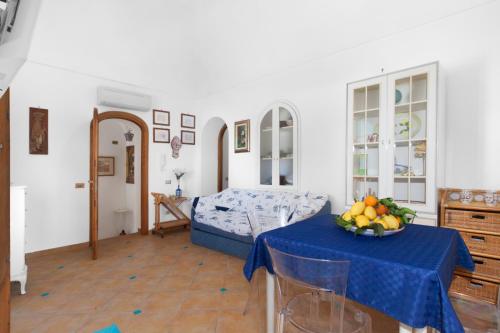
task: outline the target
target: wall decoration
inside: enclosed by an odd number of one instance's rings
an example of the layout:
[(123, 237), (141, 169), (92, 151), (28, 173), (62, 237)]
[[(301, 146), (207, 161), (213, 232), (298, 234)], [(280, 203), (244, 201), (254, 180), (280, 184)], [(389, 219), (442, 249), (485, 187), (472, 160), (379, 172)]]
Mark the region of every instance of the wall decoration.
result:
[(172, 153), (172, 157), (176, 159), (179, 157), (179, 151), (182, 146), (182, 144), (180, 139), (178, 136), (174, 136), (172, 139), (171, 143)]
[(169, 126), (170, 124), (170, 113), (169, 111), (157, 110), (153, 110), (153, 123), (154, 125)]
[(153, 142), (158, 143), (169, 143), (170, 141), (170, 129), (160, 128), (153, 128)]
[(182, 144), (195, 145), (195, 132), (193, 131), (181, 130), (181, 142)]
[(234, 149), (235, 153), (250, 152), (250, 120), (249, 119), (236, 122), (235, 121), (234, 142)]
[(135, 161), (135, 150), (134, 146), (127, 146), (126, 149), (126, 183), (130, 184), (134, 184), (135, 176), (134, 159)]
[(48, 109), (30, 108), (29, 125), (29, 154), (35, 154), (48, 155)]
[(115, 174), (115, 158), (111, 156), (99, 156), (98, 159), (98, 167), (97, 165), (98, 171), (98, 176), (114, 176)]
[(194, 129), (195, 127), (195, 122), (196, 118), (195, 116), (190, 114), (186, 114), (182, 113), (181, 116), (181, 127), (186, 128), (190, 128)]
[(124, 133), (125, 138), (126, 142), (132, 142), (133, 140), (134, 134), (130, 128), (126, 133)]

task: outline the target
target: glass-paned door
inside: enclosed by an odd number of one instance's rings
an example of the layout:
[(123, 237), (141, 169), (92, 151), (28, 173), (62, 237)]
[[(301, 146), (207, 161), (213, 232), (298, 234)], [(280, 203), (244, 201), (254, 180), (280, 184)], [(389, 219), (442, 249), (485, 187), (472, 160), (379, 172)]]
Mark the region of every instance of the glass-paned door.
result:
[(427, 174), (426, 170), (427, 144), (427, 121), (428, 117), (427, 113), (428, 95), (428, 73), (425, 72), (401, 77), (395, 80), (394, 91), (393, 123), (394, 133), (394, 180), (393, 191), (394, 199), (399, 202), (411, 204), (425, 204), (427, 200), (426, 191), (426, 180)]
[(294, 119), (290, 111), (285, 108), (280, 106), (279, 109), (279, 161), (279, 186), (294, 186), (294, 121)]
[(260, 185), (272, 185), (273, 175), (273, 111), (271, 108), (265, 115), (261, 121), (260, 128)]
[(347, 191), (351, 193), (347, 200), (360, 200), (368, 194), (378, 195), (379, 190), (381, 135), (380, 129), (381, 91), (381, 84), (378, 82), (366, 82), (365, 84), (355, 85), (350, 92), (349, 96), (350, 122), (352, 126), (350, 141), (350, 149), (352, 153), (350, 160), (350, 173), (352, 188)]

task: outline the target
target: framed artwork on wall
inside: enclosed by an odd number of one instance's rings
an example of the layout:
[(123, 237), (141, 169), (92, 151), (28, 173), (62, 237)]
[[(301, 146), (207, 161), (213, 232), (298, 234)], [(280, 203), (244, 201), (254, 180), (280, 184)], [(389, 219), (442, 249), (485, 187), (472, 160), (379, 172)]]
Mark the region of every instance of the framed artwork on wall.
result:
[(158, 110), (154, 109), (153, 112), (153, 123), (154, 125), (169, 126), (170, 124), (170, 112), (168, 111)]
[(158, 143), (169, 143), (170, 141), (170, 129), (160, 128), (153, 128), (153, 142)]
[(99, 156), (98, 159), (98, 176), (114, 176), (115, 174), (115, 158), (111, 156)]
[(236, 122), (235, 121), (234, 140), (234, 149), (235, 153), (250, 152), (250, 119), (240, 121)]
[(29, 153), (31, 154), (48, 155), (48, 110), (46, 109), (35, 108), (31, 107), (29, 111)]
[(195, 145), (195, 132), (193, 131), (181, 130), (181, 142), (182, 144)]
[(194, 129), (195, 127), (195, 122), (196, 118), (195, 115), (181, 113), (181, 127), (186, 128), (190, 128)]
[(130, 184), (134, 184), (135, 178), (135, 170), (134, 166), (135, 154), (135, 147), (133, 146), (127, 146), (126, 149), (126, 183)]

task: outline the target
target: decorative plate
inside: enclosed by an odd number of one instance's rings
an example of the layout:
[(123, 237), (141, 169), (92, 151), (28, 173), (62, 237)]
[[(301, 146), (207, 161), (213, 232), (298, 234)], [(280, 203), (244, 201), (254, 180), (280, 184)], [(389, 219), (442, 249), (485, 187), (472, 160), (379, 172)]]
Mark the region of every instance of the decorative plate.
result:
[[(408, 114), (402, 113), (397, 113), (395, 119), (395, 131), (396, 139), (409, 139), (409, 121)], [(421, 131), (422, 122), (419, 116), (413, 113), (411, 118), (412, 120), (411, 126), (412, 128), (411, 138), (413, 138)]]
[(449, 196), (450, 200), (457, 201), (460, 199), (460, 193), (458, 192), (451, 192)]
[[(401, 228), (396, 230), (384, 230), (384, 235), (383, 233), (382, 237), (393, 235), (398, 233), (404, 230), (405, 229), (405, 225)], [(372, 237), (378, 237), (378, 236), (374, 234), (374, 230), (372, 229), (368, 229), (361, 233), (360, 235)], [(354, 233), (357, 229), (358, 228), (354, 226), (352, 227), (351, 227), (350, 231)]]
[(395, 92), (395, 103), (398, 104), (401, 102), (402, 98), (402, 94), (400, 90), (396, 89)]
[(484, 196), (481, 194), (476, 194), (474, 197), (474, 201), (479, 202), (483, 202), (484, 200)]

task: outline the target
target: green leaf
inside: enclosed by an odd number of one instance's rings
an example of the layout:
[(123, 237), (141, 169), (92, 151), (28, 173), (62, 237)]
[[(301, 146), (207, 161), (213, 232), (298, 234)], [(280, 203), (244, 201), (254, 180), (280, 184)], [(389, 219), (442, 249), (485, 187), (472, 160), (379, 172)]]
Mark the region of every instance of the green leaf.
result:
[(363, 233), (364, 233), (367, 228), (365, 227), (361, 228), (357, 228), (355, 231), (355, 235), (359, 235)]
[(372, 226), (373, 231), (374, 229), (374, 234), (377, 236), (382, 237), (384, 234), (384, 230), (383, 226), (379, 223), (373, 223)]

